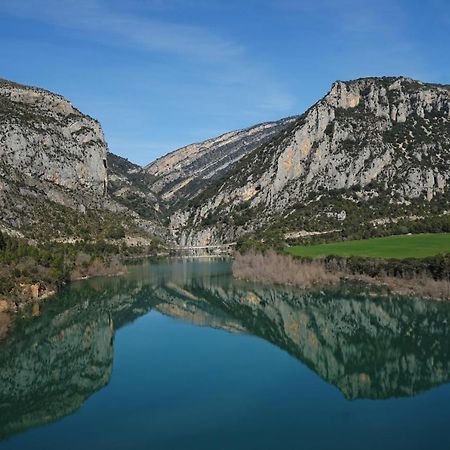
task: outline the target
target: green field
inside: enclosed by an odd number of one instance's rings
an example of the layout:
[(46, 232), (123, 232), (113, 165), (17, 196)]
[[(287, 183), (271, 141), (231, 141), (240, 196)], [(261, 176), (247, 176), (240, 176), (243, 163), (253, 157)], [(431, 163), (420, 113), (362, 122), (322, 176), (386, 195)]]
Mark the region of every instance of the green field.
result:
[(363, 240), (359, 240), (339, 242), (306, 246), (296, 246), (287, 248), (286, 251), (293, 255), (315, 257), (331, 255), (342, 256), (357, 256), (404, 259), (405, 258), (420, 258), (445, 253), (450, 253), (450, 233), (437, 233), (435, 234), (424, 234), (393, 236)]

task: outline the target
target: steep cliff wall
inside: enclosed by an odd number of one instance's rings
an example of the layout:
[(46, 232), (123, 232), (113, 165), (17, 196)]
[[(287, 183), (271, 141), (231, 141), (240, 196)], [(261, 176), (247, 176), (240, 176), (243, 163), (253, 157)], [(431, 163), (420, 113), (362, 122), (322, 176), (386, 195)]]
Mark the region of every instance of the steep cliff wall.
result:
[(192, 144), (170, 153), (145, 167), (143, 171), (155, 178), (151, 188), (155, 192), (161, 195), (162, 199), (178, 206), (184, 202), (196, 196), (216, 180), (225, 175), (233, 164), (258, 147), (266, 143), (274, 136), (294, 122), (295, 118), (291, 117), (272, 122), (261, 124), (241, 130), (230, 132), (215, 138), (199, 143)]
[[(159, 222), (157, 199), (143, 182), (149, 177), (145, 174), (134, 175), (122, 163), (120, 158), (110, 154), (100, 125), (96, 120), (80, 112), (67, 100), (61, 96), (42, 89), (20, 85), (6, 80), (0, 80), (0, 231), (19, 234), (41, 241), (57, 238), (70, 241), (74, 239), (103, 239), (118, 235), (117, 231), (124, 228), (127, 235), (137, 236), (146, 242), (151, 235), (166, 235)], [(108, 187), (109, 175), (113, 178), (113, 186)], [(113, 170), (109, 170), (108, 165), (113, 160)]]
[[(283, 218), (290, 222), (289, 227), (305, 226), (314, 231), (344, 225), (347, 217), (355, 220), (354, 209), (365, 208), (369, 219), (384, 219), (394, 213), (401, 214), (416, 213), (430, 202), (439, 202), (441, 210), (446, 209), (450, 168), (450, 87), (421, 83), (404, 77), (392, 78), (384, 77), (334, 83), (330, 92), (291, 125), (267, 143), (245, 156), (222, 178), (196, 199), (194, 207), (187, 207), (172, 215), (171, 223), (173, 231), (181, 243), (206, 243), (230, 241), (245, 233), (266, 227)], [(310, 214), (308, 222), (303, 219)]]
[(107, 180), (107, 147), (100, 124), (88, 116), (84, 115), (72, 106), (70, 102), (60, 96), (41, 89), (24, 86), (0, 79), (0, 165), (19, 170), (23, 174), (43, 181), (47, 181), (70, 190), (81, 189), (100, 196), (106, 192)]

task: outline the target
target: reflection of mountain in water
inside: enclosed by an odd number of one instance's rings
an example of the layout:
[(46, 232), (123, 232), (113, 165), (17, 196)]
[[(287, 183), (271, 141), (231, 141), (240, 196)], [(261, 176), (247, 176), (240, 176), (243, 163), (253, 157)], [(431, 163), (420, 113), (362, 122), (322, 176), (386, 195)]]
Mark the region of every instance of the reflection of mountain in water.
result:
[(32, 426), (48, 422), (73, 412), (93, 393), (105, 385), (110, 377), (112, 366), (112, 343), (113, 331), (109, 315), (81, 304), (65, 310), (55, 311), (46, 311), (42, 318), (19, 323), (16, 330), (0, 348), (0, 437)]
[(45, 305), (39, 318), (29, 318), (18, 322), (10, 336), (0, 347), (0, 438), (34, 426), (50, 422), (72, 413), (92, 394), (107, 384), (111, 375), (114, 331), (152, 309), (198, 325), (215, 327), (233, 332), (248, 332), (268, 340), (306, 364), (324, 379), (339, 388), (347, 398), (383, 398), (414, 395), (450, 380), (450, 333), (448, 329), (450, 306), (427, 301), (390, 299), (357, 299), (349, 294), (336, 296), (301, 294), (289, 289), (279, 289), (235, 283), (224, 271), (226, 266), (209, 264), (134, 267), (126, 278), (88, 281), (72, 286), (57, 299)]
[[(219, 310), (204, 300), (197, 299), (193, 308), (189, 303), (178, 301), (184, 293), (178, 286), (170, 282), (170, 272), (163, 271), (152, 278), (148, 272), (139, 274), (139, 267), (126, 278), (90, 280), (73, 285), (58, 297), (43, 306), (40, 317), (31, 317), (17, 321), (11, 334), (0, 346), (0, 438), (23, 431), (31, 427), (51, 422), (70, 414), (77, 410), (88, 397), (108, 383), (112, 372), (114, 331), (155, 308), (200, 325), (214, 326), (232, 331), (242, 331), (239, 322), (235, 321), (224, 311)], [(173, 273), (178, 280), (186, 280), (186, 274)]]
[[(347, 399), (370, 398), (376, 399), (414, 395), (450, 380), (450, 305), (428, 301), (405, 299), (390, 299), (356, 298), (350, 295), (328, 296), (317, 294), (300, 295), (293, 290), (231, 285), (227, 287), (209, 287), (204, 294), (213, 302), (239, 320), (248, 331), (273, 343), (306, 364), (325, 380), (339, 388)], [(193, 286), (192, 291), (198, 295), (206, 289), (202, 286)]]

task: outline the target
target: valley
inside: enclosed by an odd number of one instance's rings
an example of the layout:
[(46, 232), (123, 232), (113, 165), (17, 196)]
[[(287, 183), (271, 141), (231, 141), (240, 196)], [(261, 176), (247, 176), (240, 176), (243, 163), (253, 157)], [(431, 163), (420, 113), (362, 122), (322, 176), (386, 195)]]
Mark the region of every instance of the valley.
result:
[[(3, 301), (21, 302), (21, 289), (11, 281), (11, 273), (25, 285), (41, 284), (43, 290), (53, 290), (73, 277), (71, 271), (81, 271), (86, 277), (94, 261), (107, 267), (113, 259), (143, 255), (167, 255), (177, 250), (225, 248), (241, 252), (288, 248), (290, 253), (301, 256), (358, 256), (380, 258), (420, 258), (449, 252), (448, 245), (450, 198), (450, 86), (419, 82), (405, 77), (375, 77), (335, 82), (327, 95), (302, 114), (253, 126), (181, 148), (143, 167), (110, 152), (100, 124), (78, 110), (65, 98), (47, 91), (4, 80), (0, 81), (0, 231), (8, 241), (8, 257), (3, 257), (0, 271)], [(33, 246), (62, 256), (53, 259), (37, 257), (42, 269), (34, 268), (27, 254)], [(390, 249), (383, 244), (397, 239), (399, 246)], [(107, 272), (92, 269), (91, 274)]]

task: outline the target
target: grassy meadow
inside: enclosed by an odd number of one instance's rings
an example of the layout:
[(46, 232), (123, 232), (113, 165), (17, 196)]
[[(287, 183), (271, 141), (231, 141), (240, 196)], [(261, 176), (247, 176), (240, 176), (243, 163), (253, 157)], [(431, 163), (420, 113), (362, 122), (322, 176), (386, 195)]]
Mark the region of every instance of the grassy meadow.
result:
[(285, 250), (290, 254), (300, 256), (315, 257), (332, 255), (341, 256), (359, 256), (379, 258), (393, 258), (397, 259), (414, 258), (423, 258), (445, 253), (450, 253), (450, 233), (432, 233), (428, 234), (404, 235), (361, 240), (346, 241), (306, 246), (297, 246), (289, 247)]

